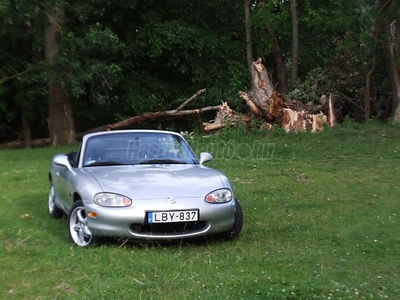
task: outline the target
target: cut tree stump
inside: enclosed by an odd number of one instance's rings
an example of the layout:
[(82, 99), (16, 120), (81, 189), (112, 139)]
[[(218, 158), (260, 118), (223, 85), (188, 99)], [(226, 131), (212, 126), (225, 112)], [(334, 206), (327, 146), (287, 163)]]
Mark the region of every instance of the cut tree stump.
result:
[[(273, 124), (277, 124), (287, 132), (293, 132), (306, 131), (317, 132), (323, 130), (325, 126), (334, 126), (338, 123), (335, 115), (333, 99), (332, 93), (326, 106), (325, 103), (317, 104), (310, 103), (306, 104), (293, 100), (285, 100), (277, 93), (266, 69), (263, 65), (261, 59), (259, 59), (253, 63), (251, 72), (252, 80), (251, 89), (247, 92), (240, 91), (239, 96), (246, 104), (252, 116), (243, 117), (240, 113), (235, 112), (230, 109), (226, 102), (222, 103), (218, 111), (214, 121), (203, 123), (203, 127), (205, 131), (211, 131), (221, 129), (225, 124), (236, 125), (239, 119), (246, 122), (247, 127), (251, 129), (249, 125), (251, 120), (264, 121), (261, 126), (262, 129), (266, 128), (272, 130)], [(327, 107), (327, 114), (321, 113), (324, 107)]]
[(274, 123), (276, 119), (281, 113), (284, 106), (284, 100), (279, 96), (274, 87), (267, 71), (263, 65), (261, 59), (256, 60), (258, 61), (253, 62), (253, 66), (251, 74), (252, 80), (251, 88), (249, 92), (240, 91), (239, 96), (244, 100), (251, 111), (257, 119), (264, 119), (268, 123)]

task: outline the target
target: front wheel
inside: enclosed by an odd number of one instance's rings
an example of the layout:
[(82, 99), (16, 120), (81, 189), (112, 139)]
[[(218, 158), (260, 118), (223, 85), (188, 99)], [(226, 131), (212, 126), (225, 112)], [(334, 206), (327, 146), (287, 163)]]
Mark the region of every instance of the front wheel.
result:
[(87, 215), (84, 208), (82, 200), (78, 200), (72, 206), (68, 215), (68, 223), (67, 221), (68, 226), (69, 236), (72, 242), (81, 247), (94, 246), (98, 244), (98, 237), (92, 235), (87, 225)]
[(231, 240), (237, 237), (240, 233), (242, 229), (243, 225), (243, 213), (241, 205), (239, 201), (237, 199), (236, 201), (236, 206), (235, 215), (234, 213), (235, 220), (231, 230), (228, 231), (221, 234), (222, 239)]

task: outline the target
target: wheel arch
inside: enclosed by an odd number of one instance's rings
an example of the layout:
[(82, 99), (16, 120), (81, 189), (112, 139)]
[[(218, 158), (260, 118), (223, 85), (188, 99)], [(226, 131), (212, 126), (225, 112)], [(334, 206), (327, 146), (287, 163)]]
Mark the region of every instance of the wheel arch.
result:
[(73, 199), (73, 203), (78, 202), (76, 201), (82, 200), (82, 197), (76, 192), (74, 192), (72, 199)]

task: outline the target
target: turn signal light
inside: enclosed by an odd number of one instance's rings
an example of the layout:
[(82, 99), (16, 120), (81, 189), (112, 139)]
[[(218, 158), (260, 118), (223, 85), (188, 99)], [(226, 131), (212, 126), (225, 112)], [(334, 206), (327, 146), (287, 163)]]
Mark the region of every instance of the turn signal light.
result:
[(97, 216), (98, 215), (94, 212), (90, 212), (89, 211), (88, 216), (92, 218), (96, 218)]

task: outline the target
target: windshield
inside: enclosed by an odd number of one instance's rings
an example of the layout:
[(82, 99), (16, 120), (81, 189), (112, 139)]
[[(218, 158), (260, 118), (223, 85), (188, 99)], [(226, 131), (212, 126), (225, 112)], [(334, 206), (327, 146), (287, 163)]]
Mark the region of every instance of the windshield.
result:
[(125, 133), (106, 134), (92, 137), (86, 142), (83, 164), (84, 167), (95, 166), (125, 165), (148, 164), (194, 164), (198, 163), (196, 158), (186, 142), (180, 137), (172, 134), (151, 132), (129, 132)]

